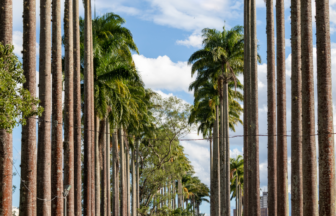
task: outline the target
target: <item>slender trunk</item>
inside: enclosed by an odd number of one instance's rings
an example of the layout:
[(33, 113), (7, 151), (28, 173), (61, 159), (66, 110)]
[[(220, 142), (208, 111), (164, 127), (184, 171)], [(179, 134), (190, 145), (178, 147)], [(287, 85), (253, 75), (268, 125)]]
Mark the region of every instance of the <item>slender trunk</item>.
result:
[[(130, 145), (127, 145), (126, 152), (125, 151), (126, 155), (126, 178), (127, 184), (126, 182), (127, 186), (127, 215), (130, 215), (130, 166), (129, 161), (130, 163), (129, 157), (130, 153), (129, 155), (129, 148), (128, 146)], [(128, 139), (127, 136), (126, 139)]]
[(277, 114), (278, 118), (277, 125), (277, 144), (278, 148), (277, 153), (277, 163), (278, 167), (277, 172), (277, 184), (277, 206), (278, 216), (288, 216), (288, 207), (287, 172), (287, 146), (286, 127), (286, 88), (285, 53), (285, 31), (284, 4), (284, 0), (276, 0), (276, 22), (277, 44), (277, 110)]
[(329, 0), (316, 1), (316, 35), (317, 57), (317, 66), (318, 110), (318, 129), (319, 137), (318, 135), (319, 151), (319, 215), (336, 215), (335, 196), (335, 163), (333, 127), (333, 112), (332, 101), (331, 58), (330, 35), (329, 6)]
[(136, 183), (136, 176), (135, 161), (135, 157), (136, 151), (137, 150), (133, 149), (132, 154), (132, 214), (130, 215), (135, 216), (136, 216), (136, 196), (137, 192)]
[(311, 1), (301, 0), (301, 4), (300, 7), (302, 12), (300, 17), (302, 21), (300, 32), (303, 46), (300, 46), (301, 50), (302, 76), (302, 133), (303, 137), (302, 140), (304, 144), (302, 147), (302, 166), (303, 170), (302, 173), (303, 177), (302, 182), (296, 182), (298, 183), (302, 183), (303, 187), (303, 204), (303, 215), (311, 215), (313, 216), (318, 215), (318, 207), (317, 176), (316, 146), (315, 136), (310, 136), (315, 134), (315, 116), (314, 93), (314, 82), (313, 59), (312, 18)]
[(301, 91), (302, 87), (301, 76), (301, 7), (300, 0), (291, 0), (291, 18), (292, 22), (291, 27), (291, 31), (292, 39), (291, 37), (292, 53), (292, 67), (291, 90), (292, 95), (291, 97), (292, 101), (291, 105), (292, 111), (292, 119), (291, 126), (292, 130), (291, 147), (291, 197), (292, 195), (291, 202), (293, 215), (303, 216), (303, 214), (302, 171), (302, 98)]
[(126, 216), (127, 212), (127, 196), (126, 191), (127, 187), (125, 177), (126, 176), (125, 171), (125, 150), (124, 139), (124, 135), (122, 127), (119, 130), (119, 136), (120, 154), (120, 164), (121, 169), (120, 176), (121, 176), (120, 181), (120, 189), (121, 191), (120, 196), (121, 194), (120, 201), (120, 216)]
[(260, 216), (260, 211), (259, 180), (259, 137), (257, 136), (259, 132), (258, 113), (258, 81), (257, 58), (257, 43), (256, 20), (256, 1), (252, 0), (251, 3), (251, 50), (251, 112), (251, 116), (250, 123), (251, 121), (250, 140), (250, 145), (251, 149), (249, 149), (250, 166), (250, 170), (249, 177), (250, 177), (249, 186), (250, 194), (249, 199), (249, 206), (250, 210), (249, 215), (254, 216)]
[(220, 173), (219, 148), (219, 136), (218, 138), (219, 130), (218, 126), (219, 128), (218, 122), (219, 124), (218, 113), (218, 106), (216, 106), (216, 121), (215, 119), (213, 130), (214, 130), (213, 135), (214, 139), (213, 143), (213, 177), (211, 185), (211, 215), (218, 216), (220, 215), (220, 187)]
[[(106, 161), (106, 134), (105, 136), (106, 128), (106, 121), (107, 120), (103, 119), (100, 124), (99, 143), (99, 157), (97, 161), (96, 160), (96, 165), (98, 162), (98, 168), (97, 172), (101, 172), (99, 178), (96, 178), (96, 185), (99, 184), (98, 187), (99, 189), (100, 187), (99, 196), (100, 199), (96, 200), (96, 205), (99, 204), (100, 208), (98, 212), (96, 210), (96, 214), (99, 215), (99, 211), (101, 216), (105, 216), (106, 214), (105, 209), (106, 211), (106, 178), (105, 173), (106, 168), (105, 165), (107, 164), (103, 163)], [(97, 191), (96, 194), (98, 196)]]
[(224, 82), (223, 86), (223, 90), (224, 118), (224, 124), (223, 122), (225, 132), (223, 133), (225, 136), (225, 144), (226, 154), (225, 158), (226, 158), (225, 164), (226, 168), (226, 183), (225, 181), (226, 187), (226, 204), (227, 214), (226, 212), (225, 216), (230, 216), (231, 212), (230, 205), (230, 159), (230, 153), (229, 134), (229, 110), (228, 91), (228, 83), (226, 82)]
[(244, 45), (245, 52), (244, 53), (244, 109), (244, 184), (244, 215), (248, 215), (249, 204), (249, 194), (250, 192), (248, 190), (249, 180), (248, 176), (249, 172), (249, 159), (248, 155), (249, 131), (249, 114), (248, 116), (250, 105), (249, 101), (250, 97), (250, 67), (248, 61), (250, 57), (249, 52), (249, 45), (250, 47), (249, 38), (250, 40), (249, 33), (249, 16), (250, 8), (249, 10), (250, 1), (248, 0), (244, 0), (244, 40), (247, 42)]
[[(213, 146), (212, 142), (213, 138), (211, 135), (211, 128), (210, 130), (209, 142), (210, 144), (210, 187), (211, 189), (211, 184), (213, 176)], [(211, 202), (211, 195), (210, 197), (210, 204)]]
[(238, 180), (238, 176), (236, 176), (236, 183), (235, 181), (236, 187), (236, 215), (233, 216), (238, 216), (239, 214), (239, 193)]
[(172, 182), (172, 201), (171, 199), (172, 205), (172, 210), (175, 210), (176, 200), (176, 188), (175, 187), (176, 183), (174, 179)]
[(182, 180), (180, 179), (178, 179), (178, 208), (183, 208), (182, 205), (183, 207), (183, 202), (182, 197), (183, 199), (182, 190)]
[(242, 192), (241, 183), (239, 186), (239, 216), (242, 216)]
[(85, 93), (84, 100), (84, 216), (90, 216), (92, 213), (92, 199), (91, 195), (92, 189), (91, 190), (92, 184), (92, 180), (91, 176), (92, 172), (92, 158), (91, 154), (92, 146), (92, 139), (93, 141), (91, 129), (93, 124), (91, 114), (92, 116), (92, 110), (90, 94), (91, 96), (91, 86), (90, 82), (91, 74), (91, 68), (90, 35), (90, 21), (91, 17), (90, 12), (91, 1), (85, 0), (85, 23), (84, 46), (85, 51), (84, 62), (84, 89)]
[[(0, 129), (0, 157), (2, 162), (0, 166), (0, 194), (3, 194), (0, 198), (0, 215), (10, 215), (12, 212), (12, 159), (13, 155), (12, 148), (12, 133), (7, 131), (4, 129)], [(0, 5), (2, 5), (0, 9), (1, 13), (0, 14), (0, 43), (7, 44), (12, 44), (13, 19), (12, 0), (0, 0)]]
[[(51, 0), (40, 0), (40, 30), (39, 73), (39, 94), (40, 104), (44, 109), (44, 111), (39, 119), (38, 134), (37, 170), (37, 197), (46, 200), (51, 200), (51, 127), (51, 112), (52, 108), (51, 99), (51, 48), (51, 24), (49, 19), (51, 16)], [(50, 202), (46, 202), (42, 200), (37, 199), (37, 215), (46, 215), (50, 214)]]
[(53, 94), (52, 101), (52, 160), (51, 184), (52, 198), (57, 197), (51, 202), (52, 210), (51, 215), (63, 215), (63, 147), (62, 124), (62, 63), (61, 59), (62, 55), (61, 32), (61, 4), (60, 0), (53, 0), (52, 3), (52, 47), (52, 75), (53, 73), (52, 82), (52, 96)]
[(111, 161), (110, 156), (111, 152), (110, 139), (111, 135), (110, 134), (110, 126), (109, 119), (107, 116), (106, 121), (106, 160), (106, 191), (107, 197), (106, 212), (107, 216), (110, 216), (111, 214), (111, 190), (110, 186), (111, 182), (110, 179), (111, 175), (110, 174), (110, 165)]
[(75, 176), (74, 183), (74, 208), (76, 216), (81, 216), (82, 214), (81, 196), (82, 188), (81, 189), (82, 184), (81, 165), (82, 164), (81, 157), (81, 153), (82, 148), (81, 143), (82, 143), (81, 136), (81, 93), (80, 62), (80, 37), (79, 32), (80, 34), (79, 23), (79, 0), (73, 0), (73, 18), (74, 38), (73, 36), (74, 44), (74, 51), (73, 56), (74, 62), (74, 124), (73, 122), (74, 128), (74, 178)]
[[(136, 192), (137, 190), (136, 197), (136, 203), (137, 209), (140, 209), (140, 186), (139, 184), (140, 180), (139, 171), (140, 155), (139, 149), (140, 145), (140, 140), (138, 137), (136, 145), (136, 185), (137, 183), (136, 188)], [(135, 211), (138, 212), (138, 211), (139, 210)]]
[(168, 177), (168, 183), (167, 181), (168, 187), (168, 197), (167, 195), (168, 199), (167, 197), (168, 201), (168, 209), (171, 209), (171, 176)]
[(103, 192), (101, 193), (101, 185), (103, 190), (103, 186), (100, 180), (104, 177), (102, 176), (101, 175), (101, 166), (102, 166), (100, 157), (102, 153), (101, 149), (103, 144), (102, 142), (104, 141), (103, 134), (101, 134), (105, 125), (105, 121), (100, 121), (99, 117), (97, 115), (95, 118), (95, 145), (94, 143), (95, 149), (94, 148), (95, 157), (94, 155), (95, 161), (95, 165), (94, 163), (95, 168), (94, 172), (95, 180), (95, 212), (97, 215), (101, 214), (101, 208), (100, 203), (102, 196), (100, 195), (104, 193)]
[(276, 103), (275, 80), (275, 55), (274, 32), (274, 17), (273, 0), (266, 0), (267, 8), (267, 82), (268, 90), (267, 88), (268, 110), (268, 172), (268, 209), (269, 215), (277, 216), (277, 164), (276, 155), (277, 150), (276, 141), (275, 134), (276, 136)]
[(118, 134), (117, 129), (114, 129), (112, 140), (113, 162), (113, 175), (112, 180), (113, 188), (112, 207), (112, 215), (114, 215), (118, 216), (119, 214), (119, 163), (118, 144)]
[[(65, 107), (64, 118), (64, 176), (64, 185), (74, 185), (74, 146), (73, 142), (74, 138), (73, 129), (73, 73), (73, 13), (72, 15), (73, 9), (72, 0), (66, 0), (64, 8), (65, 8), (64, 15), (64, 28), (65, 36), (64, 34), (65, 58), (65, 102), (64, 109)], [(74, 190), (70, 190), (67, 199), (67, 216), (74, 216)]]

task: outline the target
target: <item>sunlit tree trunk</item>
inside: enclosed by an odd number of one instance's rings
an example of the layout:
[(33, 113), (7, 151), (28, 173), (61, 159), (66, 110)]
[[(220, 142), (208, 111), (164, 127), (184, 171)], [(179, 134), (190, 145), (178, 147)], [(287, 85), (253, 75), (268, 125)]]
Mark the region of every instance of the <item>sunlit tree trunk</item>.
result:
[(268, 126), (268, 183), (268, 214), (276, 216), (277, 214), (277, 166), (276, 153), (277, 149), (276, 142), (276, 103), (275, 80), (275, 55), (274, 32), (274, 17), (273, 0), (266, 0), (267, 12), (267, 84), (268, 90), (267, 88)]
[(81, 162), (82, 164), (81, 157), (82, 149), (81, 142), (82, 144), (81, 135), (81, 92), (80, 61), (80, 37), (79, 32), (80, 34), (79, 23), (79, 0), (73, 0), (73, 25), (74, 31), (73, 29), (74, 35), (73, 39), (74, 41), (74, 51), (73, 55), (74, 63), (74, 124), (73, 122), (74, 130), (74, 189), (73, 187), (74, 193), (74, 206), (75, 216), (82, 216), (82, 207), (81, 203), (82, 201), (81, 197), (82, 188)]
[(112, 204), (112, 215), (114, 215), (118, 216), (119, 214), (119, 162), (118, 143), (118, 133), (117, 129), (114, 129), (112, 140), (112, 146), (113, 158), (112, 173), (113, 171), (112, 178), (113, 191)]
[(126, 178), (126, 172), (125, 167), (126, 169), (125, 162), (125, 151), (124, 136), (124, 132), (121, 125), (119, 132), (119, 136), (120, 154), (120, 176), (121, 174), (120, 183), (121, 184), (120, 187), (121, 192), (120, 195), (120, 215), (122, 216), (126, 216), (127, 214), (127, 195), (126, 190), (127, 192), (127, 186), (125, 176)]
[(106, 160), (106, 182), (107, 204), (106, 208), (107, 216), (110, 216), (111, 214), (111, 192), (110, 183), (111, 185), (110, 176), (111, 178), (110, 172), (110, 168), (111, 160), (110, 156), (111, 152), (110, 139), (111, 136), (110, 131), (110, 126), (109, 119), (107, 116), (106, 121)]
[(214, 130), (213, 135), (214, 133), (213, 150), (213, 177), (211, 185), (211, 206), (210, 211), (211, 209), (211, 215), (218, 216), (220, 215), (220, 171), (219, 142), (219, 136), (218, 138), (219, 132), (219, 119), (218, 106), (216, 106), (216, 121), (215, 119), (213, 130)]
[(92, 196), (91, 192), (92, 182), (91, 174), (92, 168), (92, 156), (91, 152), (92, 148), (92, 134), (91, 129), (93, 124), (91, 114), (92, 116), (91, 96), (90, 98), (91, 92), (91, 86), (90, 82), (91, 72), (91, 54), (90, 49), (91, 51), (90, 36), (90, 22), (91, 16), (90, 11), (91, 1), (85, 0), (85, 23), (84, 46), (85, 51), (84, 58), (84, 103), (84, 212), (84, 216), (88, 216), (92, 215)]
[(250, 211), (247, 215), (256, 216), (260, 216), (260, 211), (259, 180), (259, 137), (257, 136), (259, 132), (258, 111), (258, 79), (257, 56), (257, 43), (256, 20), (256, 0), (251, 0), (251, 61), (251, 122), (251, 126), (250, 141), (249, 143), (251, 148), (249, 148), (250, 168), (250, 177), (249, 186), (250, 192), (249, 201)]
[(224, 124), (223, 122), (224, 128), (223, 127), (224, 132), (225, 140), (225, 145), (226, 152), (225, 150), (226, 157), (225, 155), (226, 161), (225, 160), (226, 171), (225, 175), (226, 177), (226, 183), (225, 181), (226, 187), (226, 206), (227, 212), (224, 216), (230, 216), (231, 212), (230, 205), (230, 153), (229, 134), (229, 110), (228, 91), (228, 83), (224, 81), (223, 86), (223, 94), (224, 114)]
[(61, 4), (60, 0), (53, 0), (52, 3), (52, 47), (52, 90), (53, 88), (52, 95), (52, 139), (52, 171), (51, 176), (52, 198), (56, 197), (51, 203), (52, 211), (52, 215), (54, 216), (63, 214), (63, 152), (62, 119), (62, 60), (61, 62), (62, 54), (62, 46), (61, 42), (62, 38), (61, 27)]
[[(12, 160), (13, 155), (12, 148), (13, 148), (12, 141), (12, 133), (8, 132), (4, 129), (0, 129), (0, 158), (2, 162), (0, 165), (0, 194), (3, 194), (0, 198), (0, 215), (10, 215), (12, 212)], [(0, 17), (0, 43), (7, 44), (12, 44), (13, 19), (12, 0), (0, 0), (0, 6), (1, 4), (0, 12), (1, 10)]]
[[(94, 145), (95, 163), (94, 162), (95, 169), (94, 173), (95, 177), (95, 211), (97, 215), (101, 214), (101, 204), (100, 200), (102, 199), (101, 194), (101, 186), (103, 187), (101, 180), (104, 176), (101, 176), (101, 165), (102, 167), (100, 156), (101, 158), (102, 150), (101, 152), (103, 138), (101, 137), (102, 135), (102, 128), (104, 127), (105, 121), (100, 121), (99, 117), (97, 115), (95, 118), (95, 135), (94, 133), (95, 141)], [(97, 208), (96, 204), (97, 206), (98, 204), (98, 210)]]
[(135, 216), (136, 216), (137, 212), (136, 202), (137, 198), (136, 199), (137, 194), (136, 179), (136, 175), (135, 158), (136, 151), (134, 148), (132, 151), (132, 160), (131, 158), (132, 162), (132, 214), (130, 215)]
[[(38, 130), (38, 141), (37, 164), (37, 197), (47, 200), (51, 200), (51, 123), (51, 112), (52, 112), (51, 95), (51, 23), (49, 19), (51, 16), (51, 0), (40, 0), (40, 39), (39, 48), (40, 46), (39, 55), (39, 92), (40, 106), (44, 108), (42, 115), (39, 119)], [(50, 202), (46, 202), (42, 200), (37, 199), (37, 215), (46, 215), (51, 213), (51, 209)]]
[(317, 85), (318, 91), (317, 95), (318, 101), (318, 132), (319, 134), (318, 138), (319, 152), (319, 215), (336, 215), (335, 194), (335, 159), (334, 144), (333, 115), (332, 92), (331, 52), (330, 41), (329, 0), (320, 0), (316, 2), (316, 37), (317, 59)]
[[(129, 148), (129, 142), (126, 148), (126, 158), (125, 156), (126, 160), (126, 177), (127, 193), (127, 215), (130, 215), (131, 211), (130, 210), (130, 204), (131, 206), (130, 199), (130, 163), (129, 165), (130, 160), (129, 158), (130, 154), (128, 153), (130, 153)], [(127, 135), (126, 138), (127, 139), (128, 139)]]

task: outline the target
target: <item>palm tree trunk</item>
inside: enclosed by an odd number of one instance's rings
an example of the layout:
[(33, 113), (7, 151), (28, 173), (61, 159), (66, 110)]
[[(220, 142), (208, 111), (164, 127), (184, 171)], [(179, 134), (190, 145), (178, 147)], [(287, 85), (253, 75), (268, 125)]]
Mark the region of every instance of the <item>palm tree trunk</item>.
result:
[(91, 130), (92, 128), (92, 119), (91, 114), (92, 116), (91, 95), (91, 80), (90, 82), (91, 76), (91, 54), (90, 49), (91, 51), (90, 38), (90, 21), (91, 17), (90, 12), (91, 1), (85, 0), (85, 23), (84, 46), (85, 50), (84, 63), (84, 86), (85, 95), (84, 100), (84, 216), (92, 215), (92, 180), (91, 175), (93, 175), (92, 170), (92, 159), (91, 155), (92, 145), (92, 141), (93, 139)]
[[(12, 212), (12, 159), (13, 155), (12, 148), (12, 133), (7, 131), (4, 129), (0, 129), (0, 157), (2, 161), (0, 168), (0, 194), (3, 194), (0, 198), (0, 215), (10, 215)], [(0, 43), (7, 44), (12, 44), (13, 19), (12, 8), (12, 0), (0, 0), (0, 5), (2, 5), (0, 16)]]
[[(95, 177), (95, 187), (94, 185), (95, 191), (95, 211), (98, 215), (100, 212), (101, 188), (100, 189), (101, 184), (101, 164), (100, 155), (102, 152), (100, 148), (101, 148), (102, 143), (101, 143), (103, 138), (101, 138), (102, 127), (104, 127), (104, 121), (100, 121), (99, 117), (97, 115), (94, 120), (95, 120), (94, 123), (95, 127), (94, 128), (94, 132), (95, 132), (93, 137), (95, 137), (94, 148), (94, 156), (95, 162), (94, 164), (95, 168), (93, 174)], [(97, 208), (98, 205), (98, 210)]]
[(183, 207), (183, 202), (182, 198), (183, 200), (182, 191), (182, 180), (180, 179), (178, 179), (178, 208), (183, 208), (182, 205)]
[(292, 53), (292, 76), (291, 80), (292, 106), (292, 119), (291, 126), (292, 130), (291, 147), (292, 156), (291, 157), (291, 197), (292, 195), (291, 202), (293, 215), (303, 216), (303, 212), (302, 173), (302, 100), (301, 91), (302, 87), (301, 76), (301, 12), (301, 5), (299, 0), (291, 0), (291, 16), (292, 22), (291, 27), (291, 31), (292, 39), (291, 37)]
[(136, 174), (135, 161), (135, 157), (136, 151), (134, 148), (132, 151), (131, 165), (132, 167), (132, 214), (130, 215), (135, 216), (136, 216), (136, 211), (137, 213), (136, 208), (137, 208), (136, 205), (136, 196), (137, 192), (136, 181)]
[(239, 186), (239, 212), (238, 216), (242, 216), (242, 192), (241, 183)]
[(219, 170), (220, 166), (219, 155), (219, 136), (218, 138), (219, 132), (219, 127), (218, 122), (219, 124), (218, 111), (218, 106), (216, 106), (216, 121), (215, 119), (213, 130), (214, 130), (213, 135), (214, 139), (213, 144), (214, 142), (213, 151), (213, 177), (211, 185), (211, 215), (218, 216), (220, 215), (220, 174)]
[(302, 12), (300, 17), (302, 21), (300, 32), (303, 46), (301, 46), (302, 78), (302, 140), (304, 144), (302, 146), (302, 165), (303, 171), (302, 173), (303, 177), (302, 181), (303, 189), (303, 207), (303, 215), (310, 215), (314, 216), (318, 215), (318, 207), (317, 176), (316, 148), (316, 143), (315, 136), (310, 136), (315, 133), (315, 116), (314, 93), (314, 83), (313, 60), (312, 18), (311, 3), (312, 1), (302, 0), (300, 7)]
[[(65, 0), (64, 23), (64, 29), (65, 35), (64, 39), (65, 55), (65, 101), (64, 110), (65, 108), (64, 117), (64, 162), (64, 185), (74, 185), (74, 152), (73, 115), (74, 104), (73, 101), (73, 81), (74, 83), (73, 74), (73, 13), (72, 15), (73, 9), (72, 0)], [(68, 216), (74, 216), (74, 190), (70, 190), (67, 199), (67, 207), (66, 211)]]
[(118, 216), (119, 214), (119, 162), (118, 143), (118, 138), (117, 129), (114, 129), (112, 140), (113, 161), (113, 170), (112, 168), (113, 174), (112, 181), (113, 188), (112, 207), (112, 215), (114, 215)]
[(266, 0), (267, 10), (267, 84), (268, 88), (267, 90), (268, 94), (267, 98), (268, 104), (268, 158), (268, 211), (270, 215), (277, 215), (277, 167), (276, 153), (277, 151), (275, 135), (276, 133), (276, 106), (275, 83), (275, 55), (274, 32), (274, 17), (273, 0)]
[(120, 176), (121, 174), (121, 179), (120, 181), (121, 185), (120, 190), (121, 188), (121, 195), (120, 202), (121, 200), (120, 207), (120, 215), (122, 216), (126, 216), (127, 214), (127, 195), (126, 190), (127, 192), (126, 176), (126, 172), (125, 167), (126, 169), (125, 162), (125, 152), (124, 135), (122, 127), (119, 129), (120, 153), (121, 171)]
[[(53, 73), (52, 82), (52, 96), (52, 107), (53, 105), (52, 114), (52, 157), (51, 186), (52, 198), (56, 197), (51, 203), (52, 208), (51, 215), (59, 215), (63, 214), (63, 147), (62, 124), (62, 64), (61, 60), (62, 54), (61, 36), (62, 38), (61, 29), (61, 4), (60, 0), (53, 0), (52, 3), (52, 47), (52, 75)], [(34, 10), (31, 7), (30, 10)]]
[(250, 57), (249, 50), (250, 43), (249, 42), (250, 38), (249, 33), (250, 23), (249, 25), (250, 4), (250, 0), (244, 0), (244, 40), (247, 42), (244, 45), (245, 52), (244, 53), (244, 215), (248, 215), (249, 203), (249, 192), (248, 188), (249, 182), (249, 158), (248, 156), (249, 150), (248, 146), (249, 142), (249, 115), (248, 114), (250, 110), (250, 73), (250, 68), (249, 61)]
[(249, 177), (250, 177), (249, 186), (250, 193), (249, 200), (249, 206), (250, 210), (249, 215), (254, 216), (260, 216), (260, 211), (259, 180), (259, 137), (257, 136), (259, 132), (258, 113), (258, 81), (257, 58), (257, 43), (256, 20), (256, 1), (252, 0), (251, 3), (251, 50), (251, 114), (252, 112), (250, 122), (251, 122), (250, 139), (250, 145), (251, 149), (249, 149), (250, 166), (250, 170)]
[[(98, 168), (97, 172), (100, 172), (100, 176), (98, 180), (98, 178), (96, 178), (96, 186), (97, 184), (101, 184), (97, 187), (100, 189), (98, 203), (96, 199), (96, 205), (100, 205), (100, 208), (98, 212), (96, 210), (96, 214), (99, 215), (99, 211), (101, 216), (105, 216), (106, 204), (106, 183), (105, 168), (106, 154), (106, 134), (105, 136), (106, 128), (106, 121), (107, 120), (103, 119), (100, 124), (99, 143), (99, 157), (97, 161), (96, 160), (96, 165), (98, 162), (97, 168)], [(97, 191), (96, 194), (98, 196)]]
[(238, 176), (236, 176), (236, 183), (235, 181), (236, 187), (236, 215), (233, 216), (238, 216), (239, 214), (239, 193), (238, 180)]
[(106, 210), (107, 216), (110, 216), (111, 214), (111, 191), (110, 184), (111, 186), (110, 176), (111, 178), (110, 171), (110, 166), (111, 160), (110, 156), (111, 152), (110, 139), (111, 135), (110, 134), (110, 126), (109, 119), (107, 116), (106, 121), (106, 155), (107, 153), (106, 162), (106, 183), (107, 203)]
[(283, 216), (288, 215), (288, 201), (287, 178), (287, 150), (286, 123), (286, 88), (285, 53), (285, 31), (284, 4), (284, 0), (276, 0), (276, 21), (277, 43), (277, 104), (277, 114), (278, 118), (277, 125), (277, 143), (278, 149), (277, 154), (278, 164), (277, 162), (278, 167), (277, 171), (278, 175), (277, 195), (277, 206), (278, 216)]
[(333, 119), (332, 94), (331, 67), (330, 27), (329, 14), (329, 0), (316, 1), (316, 35), (317, 57), (317, 68), (318, 108), (318, 129), (319, 137), (318, 135), (319, 151), (319, 215), (336, 215), (335, 196), (335, 163), (334, 152)]
[(130, 157), (129, 150), (129, 145), (127, 145), (126, 152), (126, 173), (127, 189), (127, 215), (130, 215), (131, 211), (130, 210), (130, 204), (131, 206), (130, 199), (130, 163), (129, 165), (130, 160), (129, 155)]
[(229, 134), (229, 110), (228, 91), (228, 83), (226, 82), (224, 82), (223, 87), (223, 94), (224, 114), (224, 124), (223, 122), (225, 132), (223, 133), (225, 137), (225, 144), (226, 154), (225, 158), (226, 158), (225, 164), (226, 168), (226, 183), (225, 181), (226, 187), (226, 205), (227, 213), (224, 215), (228, 216), (226, 215), (230, 216), (231, 212), (230, 207), (230, 153)]
[[(39, 94), (40, 104), (44, 109), (44, 111), (39, 119), (38, 136), (37, 168), (37, 197), (47, 200), (51, 200), (51, 128), (51, 114), (52, 110), (51, 97), (51, 49), (51, 24), (48, 18), (51, 17), (51, 0), (42, 0), (40, 3), (40, 30), (39, 73)], [(37, 199), (37, 215), (45, 215), (50, 214), (50, 202), (45, 202), (41, 200)]]
[(82, 152), (81, 145), (82, 142), (81, 137), (81, 92), (80, 63), (80, 37), (79, 32), (80, 34), (79, 23), (79, 0), (73, 0), (73, 18), (74, 38), (73, 36), (74, 44), (74, 88), (74, 147), (74, 181), (74, 204), (75, 216), (82, 216), (82, 210), (81, 201), (82, 203), (81, 194), (82, 190), (81, 189), (82, 185), (81, 164), (82, 164), (81, 157)]
[[(212, 142), (213, 138), (211, 135), (211, 128), (210, 130), (209, 142), (210, 144), (210, 187), (211, 189), (211, 184), (213, 176), (213, 146)], [(210, 198), (211, 200), (211, 195)]]
[[(138, 137), (136, 145), (136, 185), (137, 183), (136, 188), (137, 193), (136, 194), (136, 203), (137, 209), (140, 209), (140, 184), (139, 186), (140, 179), (139, 172), (140, 156), (139, 150), (140, 144), (140, 140)], [(138, 212), (138, 210), (136, 211)], [(138, 213), (136, 214), (138, 215)]]

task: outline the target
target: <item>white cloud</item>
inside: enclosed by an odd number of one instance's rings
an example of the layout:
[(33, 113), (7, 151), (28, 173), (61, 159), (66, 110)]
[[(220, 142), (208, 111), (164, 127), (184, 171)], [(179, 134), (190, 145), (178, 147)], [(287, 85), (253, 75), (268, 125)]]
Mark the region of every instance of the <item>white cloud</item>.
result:
[(142, 55), (133, 54), (133, 58), (138, 69), (144, 81), (147, 88), (151, 88), (155, 90), (162, 89), (160, 90), (181, 91), (189, 92), (188, 87), (191, 82), (195, 80), (195, 78), (191, 78), (191, 66), (188, 65), (187, 62), (179, 62), (175, 63), (167, 56), (160, 56), (156, 58), (147, 58)]
[[(14, 52), (18, 57), (22, 58), (22, 53), (21, 53), (23, 49), (23, 33), (19, 31), (14, 31), (13, 34), (13, 38)], [(38, 57), (39, 53), (39, 45), (36, 41), (36, 54)]]
[(191, 47), (202, 48), (202, 43), (203, 39), (202, 35), (198, 34), (193, 34), (189, 36), (188, 39), (184, 40), (178, 40), (176, 43), (180, 45), (185, 45), (183, 46)]

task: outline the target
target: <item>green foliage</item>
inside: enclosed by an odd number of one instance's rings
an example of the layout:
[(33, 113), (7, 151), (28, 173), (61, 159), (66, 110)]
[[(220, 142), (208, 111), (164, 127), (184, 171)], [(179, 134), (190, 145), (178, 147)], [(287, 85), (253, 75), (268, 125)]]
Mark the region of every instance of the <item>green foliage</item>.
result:
[(238, 154), (237, 158), (230, 158), (230, 180), (231, 178), (230, 185), (230, 190), (232, 194), (230, 199), (236, 198), (237, 185), (236, 184), (236, 179), (238, 179), (238, 185), (242, 186), (241, 187), (241, 192), (243, 196), (244, 178), (244, 161), (243, 156), (239, 155)]
[(40, 115), (43, 111), (42, 107), (35, 108), (38, 106), (39, 100), (36, 98), (31, 97), (30, 92), (26, 89), (24, 89), (23, 85), (26, 81), (23, 73), (22, 66), (18, 59), (13, 52), (14, 47), (10, 45), (3, 46), (0, 42), (0, 129), (6, 129), (9, 133), (16, 126), (20, 124), (25, 125), (26, 121), (26, 118), (36, 115)]

